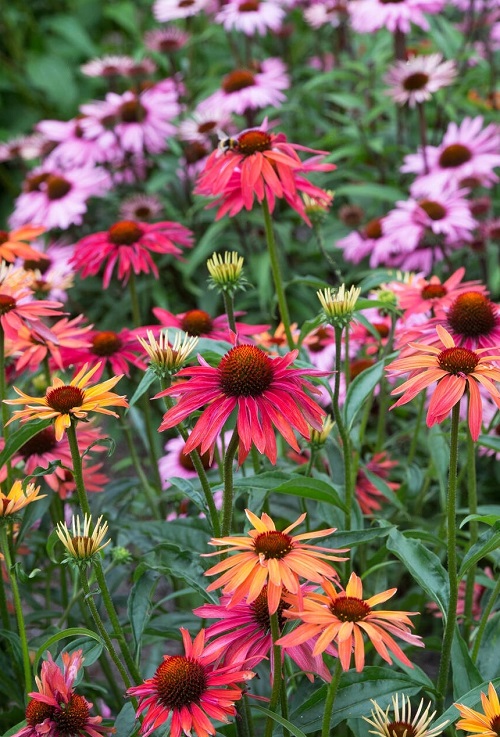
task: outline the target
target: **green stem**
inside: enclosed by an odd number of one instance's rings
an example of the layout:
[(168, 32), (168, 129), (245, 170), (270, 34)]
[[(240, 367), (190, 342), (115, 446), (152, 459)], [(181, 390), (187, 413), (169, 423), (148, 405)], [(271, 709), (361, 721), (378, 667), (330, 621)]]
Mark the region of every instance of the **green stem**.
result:
[(11, 629), (10, 624), (10, 618), (7, 606), (7, 600), (5, 590), (5, 586), (2, 575), (0, 575), (0, 612), (1, 616), (2, 628), (8, 631)]
[(262, 204), (267, 245), (270, 258), (270, 262), (278, 303), (280, 315), (284, 327), (285, 333), (290, 350), (294, 349), (295, 344), (291, 330), (291, 322), (282, 279), (279, 261), (279, 256), (276, 244), (269, 207), (265, 197)]
[(334, 704), (342, 672), (341, 661), (338, 658), (332, 679), (328, 687), (322, 724), (322, 728), (321, 737), (330, 737), (330, 727)]
[[(277, 707), (280, 700), (280, 695), (282, 683), (282, 672), (281, 649), (276, 643), (280, 636), (278, 617), (277, 612), (270, 615), (270, 622), (273, 652), (273, 664), (274, 668), (273, 675), (273, 682), (271, 696), (268, 708), (271, 712), (275, 713)], [(271, 717), (267, 717), (266, 723), (264, 737), (272, 737), (275, 722)]]
[(129, 281), (129, 289), (131, 301), (132, 315), (133, 324), (135, 328), (141, 327), (142, 324), (141, 319), (140, 306), (138, 298), (136, 282), (135, 273), (131, 270)]
[[(477, 514), (477, 492), (476, 463), (475, 444), (469, 431), (467, 435), (467, 482), (469, 513), (473, 515)], [(470, 631), (473, 621), (473, 606), (474, 588), (477, 566), (473, 565), (468, 572), (466, 580), (464, 614), (465, 614), (464, 635), (464, 640), (468, 642)], [(469, 549), (477, 542), (478, 536), (478, 522), (472, 519), (469, 524), (470, 537), (469, 544)]]
[(497, 580), (494, 588), (483, 611), (477, 632), (472, 653), (472, 658), (473, 662), (476, 662), (486, 626), (492, 611), (500, 594), (500, 575)]
[(223, 538), (231, 533), (231, 527), (234, 498), (233, 469), (234, 458), (239, 445), (239, 439), (237, 429), (234, 429), (233, 433), (224, 457), (224, 485), (222, 511), (222, 515), (221, 534)]
[(101, 562), (98, 560), (94, 565), (94, 570), (97, 582), (99, 586), (103, 602), (113, 629), (113, 633), (117, 640), (123, 657), (127, 666), (129, 673), (136, 684), (140, 683), (142, 679), (137, 667), (131, 654), (122, 628), (112, 600), (102, 568)]
[(426, 392), (422, 391), (420, 395), (418, 410), (416, 421), (408, 455), (407, 463), (408, 467), (413, 461), (415, 457), (418, 445), (419, 434), (425, 408)]
[(72, 458), (73, 470), (73, 474), (75, 482), (79, 504), (82, 512), (90, 516), (91, 512), (86, 493), (83, 478), (82, 462), (76, 434), (76, 421), (72, 419), (70, 426), (67, 429), (67, 434)]
[[(383, 447), (385, 439), (386, 429), (386, 425), (390, 400), (388, 389), (388, 380), (383, 376), (379, 385), (379, 404), (377, 430), (377, 438), (375, 448), (375, 452), (380, 451)], [(395, 313), (391, 311), (391, 324), (387, 340), (383, 350), (380, 355), (380, 360), (383, 360), (392, 351), (395, 331), (397, 321), (397, 317)]]
[(32, 687), (32, 678), (28, 644), (24, 620), (22, 606), (15, 569), (13, 565), (10, 550), (5, 521), (0, 525), (0, 546), (4, 556), (5, 566), (11, 587), (21, 647), (24, 677), (25, 693), (31, 692)]
[[(5, 360), (5, 334), (2, 326), (0, 324), (0, 396), (3, 439), (7, 442), (10, 428), (7, 425), (9, 417), (9, 411), (8, 406), (3, 402), (7, 397), (7, 386)], [(7, 479), (6, 479), (8, 488), (10, 489), (12, 485), (12, 474), (11, 459), (9, 458), (6, 463)]]
[(237, 333), (234, 311), (234, 302), (232, 294), (224, 290), (223, 293), (223, 297), (225, 310), (228, 320), (229, 328), (233, 333)]
[(117, 653), (101, 618), (93, 598), (93, 595), (90, 590), (89, 583), (87, 578), (86, 569), (82, 566), (80, 570), (80, 580), (84, 595), (84, 599), (91, 613), (98, 631), (103, 640), (112, 659), (121, 676), (126, 688), (130, 688), (131, 684), (130, 680)]
[(305, 477), (310, 477), (312, 474), (312, 470), (316, 456), (317, 448), (311, 445), (310, 450), (310, 456), (304, 473)]
[(342, 327), (334, 326), (336, 351), (335, 360), (334, 390), (333, 403), (333, 411), (339, 434), (342, 441), (342, 447), (344, 466), (345, 502), (346, 507), (345, 516), (345, 531), (351, 530), (351, 513), (353, 493), (352, 474), (352, 456), (350, 439), (345, 426), (339, 404), (340, 375), (341, 371), (341, 361)]
[[(149, 503), (150, 510), (156, 519), (161, 519), (161, 515), (158, 506), (158, 499), (145, 474), (138, 456), (129, 426), (121, 415), (119, 415), (119, 423), (127, 444), (129, 454), (136, 472), (140, 480)], [(161, 489), (161, 481), (160, 486)]]
[(147, 395), (143, 395), (141, 399), (145, 424), (146, 434), (149, 449), (151, 465), (155, 483), (158, 489), (161, 490), (162, 486), (158, 463), (158, 454), (156, 445), (157, 433), (153, 427), (152, 416), (152, 410), (150, 401)]
[[(286, 681), (286, 672), (283, 672), (283, 677), (284, 681), (282, 685), (280, 697), (281, 699), (281, 712), (284, 719), (289, 720), (288, 700), (287, 696)], [(283, 737), (290, 737), (290, 732), (283, 726)]]
[(438, 714), (443, 711), (447, 689), (451, 657), (451, 652), (456, 622), (456, 616), (458, 596), (456, 536), (456, 501), (458, 454), (458, 435), (460, 416), (460, 402), (456, 402), (452, 409), (450, 441), (450, 455), (447, 502), (447, 559), (450, 594), (441, 653), (441, 658), (437, 683), (438, 701)]

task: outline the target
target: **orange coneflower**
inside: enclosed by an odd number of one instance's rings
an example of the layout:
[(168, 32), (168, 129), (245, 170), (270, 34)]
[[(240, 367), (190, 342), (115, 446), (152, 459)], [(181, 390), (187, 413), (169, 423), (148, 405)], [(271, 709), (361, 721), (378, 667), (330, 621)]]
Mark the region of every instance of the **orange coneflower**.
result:
[(44, 397), (33, 397), (26, 394), (17, 388), (13, 387), (20, 399), (4, 400), (6, 404), (26, 404), (25, 409), (16, 411), (7, 424), (16, 419), (54, 419), (56, 441), (61, 440), (66, 429), (70, 426), (72, 418), (85, 419), (90, 411), (111, 415), (117, 417), (116, 413), (105, 408), (109, 406), (128, 406), (125, 396), (121, 396), (109, 391), (123, 377), (117, 376), (87, 389), (84, 388), (99, 368), (100, 363), (87, 372), (88, 364), (84, 366), (67, 385), (57, 377), (53, 379), (53, 384), (47, 389)]
[(46, 495), (39, 496), (40, 486), (35, 487), (35, 483), (29, 483), (24, 491), (21, 480), (16, 480), (7, 495), (0, 490), (0, 517), (5, 517), (10, 516), (19, 511), (27, 505), (36, 500), (44, 498)]
[(45, 227), (39, 227), (31, 225), (26, 225), (10, 232), (0, 230), (0, 259), (12, 263), (16, 258), (20, 258), (34, 260), (40, 260), (43, 254), (29, 246), (28, 242), (36, 238), (45, 232)]
[(334, 554), (348, 551), (310, 545), (302, 542), (303, 540), (325, 536), (335, 532), (334, 528), (292, 536), (288, 533), (305, 519), (306, 514), (302, 514), (297, 520), (282, 531), (277, 530), (272, 519), (265, 513), (259, 518), (249, 510), (245, 510), (247, 517), (254, 527), (249, 533), (249, 537), (234, 537), (214, 538), (209, 543), (213, 545), (225, 545), (230, 546), (219, 552), (243, 551), (220, 562), (208, 570), (205, 575), (223, 574), (208, 586), (209, 591), (223, 586), (223, 593), (232, 595), (227, 607), (235, 606), (246, 597), (247, 604), (254, 602), (267, 584), (269, 613), (273, 614), (277, 611), (283, 591), (287, 589), (291, 593), (300, 595), (299, 577), (318, 583), (325, 578), (334, 578), (339, 576), (333, 568), (322, 560), (333, 561), (343, 561), (347, 559)]
[(295, 646), (319, 635), (313, 650), (313, 656), (322, 653), (334, 640), (338, 647), (339, 657), (343, 670), (347, 671), (350, 667), (352, 653), (354, 649), (355, 666), (358, 673), (363, 670), (365, 659), (363, 633), (367, 635), (379, 655), (388, 663), (392, 665), (390, 651), (409, 667), (414, 667), (391, 635), (395, 635), (409, 643), (420, 647), (424, 646), (419, 637), (411, 633), (409, 627), (413, 626), (409, 618), (417, 613), (398, 611), (374, 611), (372, 607), (391, 598), (396, 592), (395, 587), (363, 600), (362, 580), (353, 572), (344, 591), (337, 593), (330, 581), (324, 580), (322, 585), (326, 594), (311, 594), (283, 613), (285, 617), (302, 620), (303, 624), (277, 641), (282, 647)]
[(464, 705), (457, 703), (453, 705), (459, 710), (462, 719), (455, 724), (457, 728), (472, 733), (478, 737), (498, 737), (500, 725), (500, 703), (499, 698), (491, 681), (488, 687), (488, 696), (481, 691), (481, 698), (484, 714), (476, 711)]
[(440, 324), (436, 328), (442, 347), (417, 343), (408, 343), (415, 353), (397, 359), (387, 366), (386, 370), (394, 376), (405, 373), (411, 372), (408, 380), (391, 392), (391, 394), (403, 394), (392, 407), (400, 406), (410, 401), (431, 384), (437, 381), (437, 386), (430, 400), (427, 416), (427, 423), (429, 427), (442, 422), (449, 414), (453, 406), (457, 404), (468, 388), (469, 396), (468, 421), (472, 439), (477, 440), (481, 429), (482, 415), (482, 403), (479, 384), (489, 393), (496, 406), (500, 409), (500, 393), (492, 381), (500, 381), (500, 369), (493, 363), (500, 360), (500, 355), (482, 355), (492, 348), (479, 348), (474, 351), (457, 345), (448, 331)]

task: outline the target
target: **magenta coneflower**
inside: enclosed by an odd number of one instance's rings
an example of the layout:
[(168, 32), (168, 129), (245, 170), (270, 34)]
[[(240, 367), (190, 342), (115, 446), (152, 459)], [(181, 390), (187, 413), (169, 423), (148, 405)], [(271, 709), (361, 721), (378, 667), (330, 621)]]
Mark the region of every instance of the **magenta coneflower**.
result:
[(192, 247), (192, 232), (178, 223), (167, 221), (152, 224), (130, 220), (123, 220), (113, 224), (109, 229), (86, 237), (76, 243), (72, 263), (81, 273), (82, 278), (97, 274), (104, 264), (103, 286), (107, 288), (116, 265), (118, 265), (118, 279), (127, 282), (131, 273), (152, 273), (158, 279), (158, 270), (151, 253), (170, 254), (179, 258), (182, 252), (178, 246)]
[(212, 450), (219, 434), (233, 410), (237, 409), (237, 429), (239, 437), (239, 464), (243, 463), (253, 443), (259, 452), (265, 454), (274, 465), (277, 459), (275, 427), (291, 447), (300, 452), (293, 430), (308, 439), (311, 427), (321, 431), (325, 411), (309, 397), (305, 389), (315, 394), (320, 392), (307, 381), (308, 376), (323, 376), (326, 372), (289, 368), (299, 353), (295, 350), (282, 357), (272, 358), (254, 345), (238, 345), (224, 355), (217, 368), (212, 367), (199, 355), (200, 366), (185, 368), (178, 372), (177, 377), (192, 377), (187, 381), (178, 383), (156, 396), (180, 396), (178, 404), (165, 413), (159, 432), (171, 428), (200, 408), (207, 405), (192, 431), (186, 444), (185, 453), (201, 446), (201, 453)]
[(100, 331), (94, 330), (88, 333), (85, 345), (80, 345), (62, 350), (62, 359), (65, 366), (72, 366), (79, 369), (85, 364), (92, 366), (99, 362), (100, 366), (94, 375), (94, 379), (98, 381), (107, 367), (114, 374), (130, 375), (130, 363), (143, 371), (147, 368), (145, 363), (140, 359), (135, 351), (138, 349), (137, 332), (125, 328), (118, 332), (108, 330)]
[(383, 220), (384, 233), (392, 240), (400, 244), (400, 252), (407, 252), (415, 250), (426, 233), (431, 232), (444, 237), (446, 243), (470, 241), (474, 238), (473, 232), (477, 226), (477, 221), (471, 216), (469, 202), (465, 199), (469, 190), (458, 190), (453, 187), (447, 187), (439, 190), (420, 187), (420, 197), (396, 202), (396, 208), (390, 211)]
[(443, 87), (450, 86), (457, 74), (457, 69), (454, 61), (444, 61), (441, 54), (437, 53), (424, 56), (415, 56), (406, 61), (398, 61), (391, 67), (385, 77), (385, 81), (390, 87), (387, 92), (399, 105), (407, 104), (411, 107), (430, 99), (432, 94)]
[(387, 236), (384, 229), (384, 218), (374, 218), (367, 223), (360, 231), (353, 231), (347, 236), (338, 240), (335, 245), (339, 248), (343, 250), (343, 255), (346, 260), (356, 264), (360, 263), (365, 257), (370, 256), (370, 265), (374, 267), (384, 262), (384, 255), (391, 250), (391, 241)]
[(465, 272), (465, 268), (461, 267), (442, 283), (438, 276), (431, 276), (428, 280), (421, 276), (413, 276), (409, 282), (392, 282), (389, 287), (398, 296), (398, 307), (404, 311), (404, 318), (408, 319), (411, 315), (427, 313), (449, 307), (460, 294), (470, 291), (476, 291), (484, 294), (487, 289), (478, 281), (470, 281), (462, 282)]
[(36, 223), (48, 229), (57, 228), (66, 229), (72, 225), (80, 225), (87, 208), (87, 202), (90, 197), (103, 195), (110, 187), (111, 181), (108, 173), (103, 168), (88, 166), (63, 171), (51, 166), (45, 165), (32, 171), (26, 179), (23, 186), (23, 193), (16, 199), (14, 212), (9, 219), (11, 227), (18, 227), (27, 223)]
[(226, 31), (236, 30), (250, 36), (257, 34), (264, 36), (269, 31), (278, 31), (281, 27), (285, 13), (280, 4), (271, 0), (229, 0), (215, 17), (215, 21), (222, 24)]
[[(328, 152), (317, 151), (294, 143), (289, 143), (283, 133), (276, 134), (267, 131), (267, 125), (263, 124), (260, 128), (254, 128), (243, 131), (235, 139), (235, 147), (225, 152), (218, 150), (213, 152), (208, 158), (205, 168), (198, 181), (195, 192), (202, 195), (218, 197), (214, 204), (219, 206), (216, 220), (227, 214), (233, 216), (243, 209), (252, 210), (255, 198), (260, 204), (265, 198), (271, 213), (274, 209), (276, 199), (284, 199), (310, 226), (310, 221), (306, 213), (303, 199), (299, 193), (305, 193), (328, 206), (332, 200), (332, 195), (309, 182), (302, 174), (317, 171), (333, 171), (336, 165), (324, 163), (322, 156)], [(302, 161), (297, 154), (298, 150), (316, 154), (308, 160)]]
[(391, 32), (400, 31), (406, 34), (410, 32), (412, 23), (425, 30), (429, 30), (429, 25), (424, 13), (435, 14), (441, 12), (444, 5), (444, 0), (355, 0), (349, 3), (349, 7), (353, 29), (359, 33), (371, 33), (384, 27)]
[(153, 13), (156, 19), (161, 22), (166, 22), (190, 17), (198, 14), (203, 11), (207, 11), (213, 5), (212, 0), (155, 0), (153, 7)]
[[(228, 606), (231, 600), (230, 596), (221, 596), (219, 604), (205, 604), (192, 611), (199, 617), (220, 620), (206, 629), (207, 638), (216, 638), (215, 643), (224, 647), (224, 656), (229, 662), (250, 660), (254, 665), (269, 655), (271, 676), (274, 672), (273, 651), (270, 624), (270, 618), (266, 585), (255, 600), (250, 603), (244, 600), (232, 607)], [(315, 673), (326, 681), (331, 681), (331, 674), (320, 655), (313, 656), (312, 651), (316, 640), (311, 640), (305, 643), (287, 649), (286, 653), (307, 676), (312, 681)], [(280, 634), (285, 624), (283, 613), (290, 605), (281, 597), (277, 611)], [(302, 595), (314, 589), (314, 587), (301, 585)], [(282, 649), (282, 659), (286, 654)]]
[(187, 629), (181, 628), (185, 655), (166, 655), (153, 676), (142, 684), (128, 689), (127, 693), (139, 698), (138, 716), (146, 712), (139, 732), (146, 737), (167, 721), (171, 715), (171, 722), (169, 730), (170, 737), (179, 737), (183, 733), (191, 737), (193, 729), (198, 737), (214, 735), (216, 731), (210, 719), (228, 723), (228, 717), (237, 714), (233, 703), (242, 697), (242, 689), (235, 684), (250, 680), (255, 674), (251, 671), (242, 669), (242, 663), (232, 663), (218, 668), (214, 662), (220, 658), (220, 649), (208, 644), (205, 648), (205, 630), (201, 630), (192, 642)]
[(290, 80), (284, 62), (278, 58), (269, 58), (259, 63), (255, 68), (242, 68), (236, 69), (229, 73), (222, 79), (221, 88), (200, 103), (198, 107), (200, 111), (216, 107), (229, 114), (234, 113), (243, 115), (247, 109), (258, 110), (270, 106), (277, 108), (285, 101), (286, 97), (283, 91), (289, 88)]
[[(205, 310), (195, 309), (176, 315), (162, 308), (153, 308), (153, 313), (162, 326), (176, 328), (183, 331), (192, 336), (198, 336), (218, 340), (231, 341), (231, 332), (226, 314), (213, 318)], [(238, 338), (247, 343), (245, 336), (252, 336), (268, 329), (270, 325), (253, 325), (237, 322), (236, 327)], [(240, 317), (246, 313), (239, 311), (235, 313), (235, 317)]]
[(7, 337), (12, 340), (16, 337), (20, 328), (24, 325), (30, 329), (35, 327), (39, 333), (46, 337), (55, 338), (54, 334), (41, 322), (40, 317), (55, 317), (61, 315), (62, 303), (54, 301), (36, 300), (31, 289), (26, 286), (26, 281), (18, 283), (17, 279), (24, 275), (25, 281), (28, 276), (22, 269), (15, 269), (14, 268), (0, 284), (0, 324)]
[(150, 49), (159, 53), (167, 54), (171, 54), (183, 48), (190, 38), (189, 34), (176, 27), (170, 27), (172, 28), (156, 29), (147, 32), (144, 37), (144, 44)]
[[(483, 116), (472, 118), (466, 118), (459, 124), (453, 122), (449, 124), (440, 146), (427, 146), (426, 154), (429, 171), (425, 178), (433, 187), (442, 187), (449, 183), (455, 186), (462, 184), (478, 184), (489, 188), (499, 180), (493, 169), (500, 166), (500, 126), (492, 123), (483, 128)], [(426, 170), (421, 152), (406, 156), (401, 171), (423, 175)], [(424, 176), (420, 176), (420, 181), (424, 180)]]

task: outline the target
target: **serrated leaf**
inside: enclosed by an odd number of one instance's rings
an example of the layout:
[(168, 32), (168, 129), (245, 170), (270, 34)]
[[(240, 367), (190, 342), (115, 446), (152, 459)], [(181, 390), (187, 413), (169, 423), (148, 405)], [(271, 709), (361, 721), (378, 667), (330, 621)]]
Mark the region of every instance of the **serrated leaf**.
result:
[(405, 566), (412, 576), (426, 593), (432, 601), (437, 603), (443, 615), (446, 616), (448, 607), (449, 595), (449, 582), (447, 574), (438, 557), (419, 540), (407, 538), (394, 527), (390, 533), (386, 544), (389, 551), (393, 552)]

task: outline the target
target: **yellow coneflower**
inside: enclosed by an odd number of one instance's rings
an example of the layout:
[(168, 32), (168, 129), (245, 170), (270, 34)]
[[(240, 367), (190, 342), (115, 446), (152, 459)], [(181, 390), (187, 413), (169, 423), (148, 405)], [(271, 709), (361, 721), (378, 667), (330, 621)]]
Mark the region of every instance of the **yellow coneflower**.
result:
[(191, 353), (195, 348), (198, 342), (199, 338), (194, 336), (184, 335), (180, 332), (176, 332), (172, 345), (169, 341), (168, 330), (160, 333), (158, 339), (155, 338), (153, 332), (148, 329), (147, 334), (148, 341), (138, 336), (138, 340), (149, 357), (152, 370), (159, 376), (163, 377), (177, 373), (182, 367)]
[(361, 293), (361, 289), (353, 286), (348, 291), (343, 283), (336, 291), (330, 288), (318, 291), (317, 295), (325, 314), (327, 321), (334, 326), (345, 326), (351, 322), (356, 303)]
[(13, 515), (32, 502), (43, 498), (47, 495), (39, 495), (40, 486), (35, 487), (35, 483), (29, 483), (24, 491), (21, 480), (16, 480), (6, 496), (0, 489), (0, 517), (7, 517)]
[(102, 522), (102, 516), (99, 517), (91, 534), (90, 530), (92, 522), (91, 515), (84, 515), (83, 526), (79, 517), (72, 516), (71, 532), (66, 523), (60, 522), (57, 524), (56, 533), (68, 552), (70, 557), (80, 562), (88, 562), (92, 560), (96, 554), (109, 544), (112, 540), (108, 539), (104, 544), (101, 544), (108, 530), (108, 526), (107, 522)]

